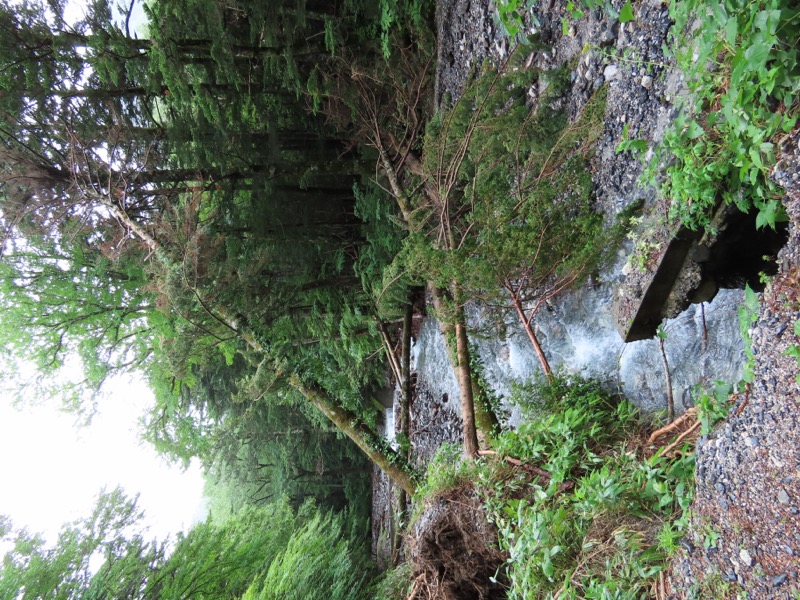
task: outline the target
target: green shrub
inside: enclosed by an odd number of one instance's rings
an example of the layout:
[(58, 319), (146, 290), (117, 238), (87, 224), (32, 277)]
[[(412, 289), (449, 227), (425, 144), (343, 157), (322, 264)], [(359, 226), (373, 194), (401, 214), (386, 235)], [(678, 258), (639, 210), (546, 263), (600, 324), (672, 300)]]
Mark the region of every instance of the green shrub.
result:
[(374, 589), (374, 596), (375, 600), (405, 600), (409, 595), (413, 573), (413, 568), (411, 562), (405, 562), (386, 571), (375, 584)]
[[(664, 139), (663, 148), (672, 158), (663, 192), (671, 199), (671, 215), (692, 228), (709, 226), (712, 212), (720, 201), (735, 205), (745, 212), (755, 208), (758, 212), (756, 226), (772, 226), (785, 218), (778, 189), (768, 176), (775, 159), (774, 143), (782, 132), (789, 132), (796, 125), (798, 108), (797, 92), (800, 88), (798, 65), (798, 43), (800, 39), (800, 13), (791, 0), (730, 0), (724, 1), (687, 0), (671, 3), (678, 66), (684, 72), (690, 93)], [(651, 177), (655, 174), (657, 159), (651, 170)]]
[(507, 569), (509, 599), (548, 598), (639, 598), (646, 593), (687, 525), (682, 513), (690, 503), (694, 464), (693, 455), (672, 460), (660, 457), (644, 458), (634, 449), (629, 449), (638, 432), (637, 409), (601, 389), (597, 382), (565, 377), (540, 386), (529, 386), (527, 409), (540, 415), (513, 432), (502, 435), (497, 449), (548, 471), (550, 475), (531, 482), (526, 493), (515, 493), (511, 500), (498, 493), (488, 500), (492, 517), (500, 532), (500, 545), (510, 556)]
[(285, 549), (271, 563), (263, 580), (252, 585), (242, 600), (292, 600), (298, 598), (313, 600), (355, 600), (368, 598), (367, 585), (373, 569), (364, 540), (366, 536), (356, 536), (349, 533), (346, 519), (341, 515), (308, 510), (308, 521), (292, 534)]
[(426, 472), (425, 480), (419, 485), (414, 496), (415, 505), (420, 508), (425, 499), (432, 498), (447, 490), (454, 488), (472, 481), (482, 467), (482, 461), (465, 458), (462, 445), (453, 443), (444, 443), (439, 449), (431, 461)]

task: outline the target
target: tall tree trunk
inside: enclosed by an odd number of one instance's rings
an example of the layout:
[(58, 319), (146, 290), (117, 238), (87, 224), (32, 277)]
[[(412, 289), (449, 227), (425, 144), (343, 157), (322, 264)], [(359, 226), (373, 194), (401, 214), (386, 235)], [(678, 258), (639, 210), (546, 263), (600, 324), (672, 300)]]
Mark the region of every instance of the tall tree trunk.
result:
[[(402, 453), (407, 462), (410, 458), (410, 404), (412, 400), (412, 392), (410, 364), (413, 306), (410, 302), (405, 306), (403, 320), (400, 363), (401, 377), (398, 383), (400, 390), (400, 433), (407, 449)], [(406, 522), (407, 508), (409, 497), (405, 490), (398, 488), (393, 499), (395, 505), (391, 520), (393, 527), (396, 521), (402, 523)], [(393, 539), (392, 558), (393, 564), (398, 564), (400, 552), (403, 542), (402, 527), (395, 527), (392, 538)]]
[[(460, 286), (453, 282), (453, 292), (456, 308), (455, 324), (451, 324), (447, 318), (439, 319), (440, 329), (448, 345), (450, 357), (460, 389), (460, 404), (462, 416), (462, 432), (465, 454), (471, 457), (476, 457), (479, 449), (478, 435), (476, 429), (475, 405), (473, 393), (466, 322), (461, 296)], [(413, 225), (415, 220), (410, 201), (399, 180), (397, 173), (385, 148), (378, 137), (376, 144), (381, 162), (398, 206), (404, 219), (409, 225)], [(440, 290), (430, 281), (428, 286), (433, 298), (434, 306), (440, 315), (444, 314), (444, 305)], [(485, 445), (488, 445), (488, 432), (482, 431)], [(451, 344), (455, 340), (455, 357)], [(488, 422), (492, 419), (480, 419), (480, 422)]]
[(402, 332), (401, 355), (401, 399), (400, 422), (400, 431), (406, 440), (409, 440), (410, 428), (410, 404), (412, 400), (412, 391), (410, 367), (411, 341), (411, 336), (413, 312), (413, 306), (409, 302), (405, 307)]
[(429, 285), (435, 308), (440, 316), (439, 320), (440, 328), (448, 346), (450, 358), (459, 387), (459, 394), (462, 424), (462, 434), (465, 454), (470, 457), (476, 457), (479, 449), (475, 421), (475, 411), (469, 355), (469, 349), (465, 316), (463, 305), (459, 304), (460, 294), (454, 299), (455, 307), (455, 314), (451, 319), (447, 316), (441, 291), (433, 285)]
[(456, 372), (460, 388), (460, 403), (462, 422), (462, 433), (464, 437), (464, 450), (466, 455), (475, 458), (480, 448), (477, 436), (475, 417), (475, 408), (470, 361), (470, 355), (466, 324), (462, 307), (459, 306), (457, 320), (454, 327), (456, 342)]
[(410, 473), (395, 462), (400, 458), (394, 451), (384, 451), (376, 449), (375, 444), (377, 436), (353, 413), (340, 406), (329, 397), (324, 391), (319, 388), (307, 386), (301, 383), (297, 377), (293, 377), (290, 382), (307, 400), (321, 411), (365, 453), (371, 461), (377, 465), (397, 484), (407, 493), (412, 494), (416, 491), (416, 485)]

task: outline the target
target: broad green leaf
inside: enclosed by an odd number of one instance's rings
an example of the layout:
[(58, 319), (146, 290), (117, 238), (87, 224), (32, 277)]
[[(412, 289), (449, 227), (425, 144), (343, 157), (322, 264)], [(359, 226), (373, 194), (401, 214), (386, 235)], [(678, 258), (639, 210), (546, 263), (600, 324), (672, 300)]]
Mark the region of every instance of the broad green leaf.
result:
[(688, 138), (693, 140), (698, 138), (705, 133), (704, 129), (695, 120), (691, 120), (686, 130), (686, 134)]
[(619, 17), (619, 22), (624, 23), (634, 20), (635, 18), (631, 2), (631, 0), (628, 0), (623, 6), (620, 12)]
[(745, 51), (744, 55), (748, 70), (753, 71), (761, 71), (764, 67), (769, 57), (772, 45), (766, 42), (761, 42), (751, 46)]
[(755, 30), (767, 32), (771, 36), (775, 36), (777, 31), (778, 26), (781, 20), (781, 10), (776, 9), (771, 10), (761, 11), (756, 14), (754, 21)]
[(756, 227), (760, 229), (766, 226), (774, 229), (775, 227), (778, 211), (778, 205), (777, 201), (766, 202), (760, 209), (756, 217)]
[(555, 569), (552, 562), (549, 558), (543, 562), (542, 566), (542, 570), (547, 577), (550, 578), (553, 576)]
[(751, 147), (749, 151), (749, 155), (754, 163), (759, 169), (763, 169), (764, 167), (759, 150), (755, 147)]
[(735, 45), (738, 32), (738, 23), (736, 17), (732, 16), (728, 20), (725, 30), (725, 38), (727, 42), (731, 45)]

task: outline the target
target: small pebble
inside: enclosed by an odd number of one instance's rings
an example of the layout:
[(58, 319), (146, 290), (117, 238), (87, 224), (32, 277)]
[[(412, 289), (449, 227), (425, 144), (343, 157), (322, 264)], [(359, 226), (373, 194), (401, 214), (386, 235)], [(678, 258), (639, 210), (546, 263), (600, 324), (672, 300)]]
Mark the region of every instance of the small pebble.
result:
[(615, 35), (612, 31), (607, 29), (601, 33), (600, 38), (600, 46), (608, 46), (614, 43), (615, 39)]
[(604, 68), (603, 75), (607, 81), (613, 80), (617, 77), (618, 71), (618, 67), (615, 65), (609, 65)]
[(787, 574), (780, 574), (772, 577), (772, 583), (773, 587), (777, 587), (784, 583), (787, 579), (788, 578)]
[(739, 553), (739, 557), (742, 562), (748, 567), (752, 566), (753, 562), (753, 558), (750, 556), (749, 552), (745, 549), (741, 549)]
[(653, 84), (653, 79), (650, 75), (646, 75), (642, 77), (641, 82), (641, 86), (647, 89), (651, 88)]
[(781, 489), (778, 493), (777, 498), (780, 503), (784, 505), (788, 505), (790, 501), (790, 498), (787, 492), (783, 489)]

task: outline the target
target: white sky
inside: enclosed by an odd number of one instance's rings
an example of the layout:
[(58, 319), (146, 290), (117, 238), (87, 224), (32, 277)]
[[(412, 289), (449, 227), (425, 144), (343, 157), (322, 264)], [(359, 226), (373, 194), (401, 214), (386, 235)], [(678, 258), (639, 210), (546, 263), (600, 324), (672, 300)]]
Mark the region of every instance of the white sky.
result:
[(73, 416), (61, 412), (56, 404), (16, 409), (7, 396), (0, 399), (0, 512), (10, 516), (16, 526), (45, 534), (53, 542), (62, 524), (89, 515), (97, 495), (104, 486), (110, 490), (120, 484), (130, 496), (140, 492), (139, 507), (145, 510), (150, 536), (163, 540), (168, 535), (188, 528), (205, 517), (205, 502), (202, 495), (203, 481), (200, 467), (194, 463), (185, 473), (179, 466), (170, 467), (162, 461), (151, 446), (138, 440), (138, 419), (154, 400), (145, 383), (116, 380), (109, 384), (96, 416), (89, 427), (76, 428)]
[[(139, 441), (137, 430), (139, 418), (154, 401), (144, 382), (117, 381), (109, 382), (97, 414), (89, 427), (76, 428), (74, 417), (59, 410), (58, 403), (15, 409), (9, 394), (0, 389), (0, 514), (9, 515), (16, 527), (27, 527), (29, 531), (43, 533), (50, 542), (54, 541), (61, 525), (89, 515), (98, 493), (105, 486), (109, 491), (120, 484), (130, 496), (140, 493), (139, 507), (144, 510), (150, 535), (161, 540), (205, 518), (206, 508), (202, 495), (203, 481), (199, 465), (193, 464), (185, 473), (177, 466), (171, 467), (159, 458), (152, 447)], [(83, 14), (83, 2), (72, 0), (67, 3), (67, 20), (75, 20)], [(131, 29), (140, 29), (146, 19), (138, 2), (131, 23)]]

